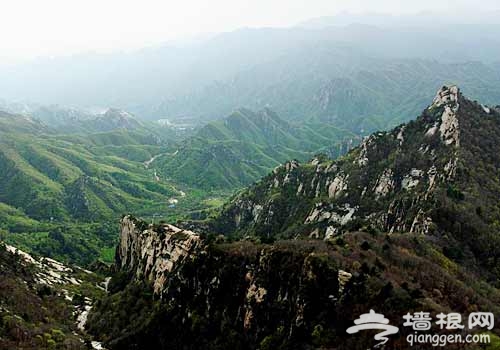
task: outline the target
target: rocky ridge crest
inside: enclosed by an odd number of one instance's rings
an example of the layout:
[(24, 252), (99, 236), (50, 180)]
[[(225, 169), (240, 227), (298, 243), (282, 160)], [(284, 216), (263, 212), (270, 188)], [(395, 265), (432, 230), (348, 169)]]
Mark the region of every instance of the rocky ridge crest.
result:
[[(213, 231), (224, 234), (248, 235), (255, 234), (260, 237), (275, 236), (285, 238), (308, 235), (312, 237), (330, 238), (350, 229), (354, 222), (361, 222), (387, 232), (407, 232), (427, 234), (435, 228), (431, 214), (436, 202), (436, 191), (441, 192), (457, 182), (457, 170), (463, 162), (461, 158), (463, 133), (462, 124), (497, 112), (466, 99), (457, 86), (442, 86), (432, 103), (417, 120), (397, 127), (391, 131), (375, 133), (365, 138), (361, 145), (336, 162), (320, 156), (305, 164), (292, 161), (280, 167), (253, 187), (242, 193), (230, 204), (225, 207), (220, 217), (213, 222)], [(466, 132), (466, 142), (471, 143), (470, 138)], [(297, 229), (290, 231), (292, 225)]]

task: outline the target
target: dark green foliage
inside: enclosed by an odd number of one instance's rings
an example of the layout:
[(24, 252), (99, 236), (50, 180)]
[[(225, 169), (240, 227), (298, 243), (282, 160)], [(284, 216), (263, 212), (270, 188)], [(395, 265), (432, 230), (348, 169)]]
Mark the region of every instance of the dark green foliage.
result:
[(366, 241), (364, 241), (361, 245), (360, 247), (364, 250), (365, 250), (365, 251), (370, 249), (371, 248), (370, 244)]
[[(130, 283), (107, 298), (92, 314), (92, 332), (106, 338), (110, 349), (159, 348), (310, 349), (314, 348), (365, 349), (373, 346), (373, 334), (347, 335), (345, 331), (359, 315), (374, 309), (398, 325), (406, 312), (425, 310), (433, 314), (450, 311), (466, 314), (472, 310), (485, 309), (497, 313), (500, 296), (497, 289), (500, 272), (499, 210), (500, 184), (498, 180), (499, 157), (500, 114), (485, 112), (482, 107), (460, 96), (458, 118), (460, 129), (460, 146), (445, 144), (437, 128), (434, 133), (428, 131), (439, 122), (445, 107), (435, 106), (425, 110), (417, 120), (388, 132), (377, 133), (368, 139), (366, 149), (356, 148), (336, 162), (322, 156), (305, 165), (289, 162), (275, 170), (252, 187), (237, 194), (218, 213), (202, 223), (190, 223), (208, 232), (207, 237), (220, 233), (225, 234), (230, 244), (212, 244), (201, 253), (193, 255), (165, 276), (166, 284), (157, 296), (150, 299), (149, 312), (139, 311), (140, 324), (122, 324), (122, 331), (102, 331), (120, 318), (124, 304), (137, 311), (137, 289), (145, 281)], [(391, 169), (393, 184), (387, 193), (375, 193), (385, 169)], [(330, 194), (329, 185), (343, 176), (348, 175), (348, 186), (341, 195)], [(399, 349), (407, 346), (405, 338), (412, 330), (403, 327), (397, 337), (392, 338), (390, 348)], [(327, 241), (308, 239), (316, 234), (320, 239), (332, 227), (336, 230)], [(354, 220), (343, 220), (352, 208), (356, 208)], [(430, 176), (434, 171), (437, 176), (432, 186)], [(338, 287), (342, 275), (344, 279), (343, 289)]]
[(4, 246), (0, 243), (0, 348), (5, 350), (18, 349), (36, 350), (41, 349), (55, 349), (82, 350), (87, 348), (80, 341), (80, 337), (74, 335), (76, 328), (73, 316), (73, 306), (67, 303), (64, 298), (59, 295), (60, 291), (58, 286), (41, 285), (34, 282), (35, 267), (24, 263), (19, 256), (7, 252)]
[[(273, 246), (255, 246), (249, 243), (239, 242), (234, 244), (213, 246), (207, 254), (200, 255), (183, 265), (181, 271), (170, 276), (167, 288), (158, 301), (146, 292), (151, 287), (132, 282), (119, 292), (115, 292), (96, 306), (97, 312), (89, 319), (91, 331), (110, 338), (109, 345), (112, 349), (152, 348), (165, 349), (182, 347), (192, 349), (204, 348), (211, 349), (252, 349), (262, 342), (269, 345), (273, 343), (279, 348), (289, 348), (291, 343), (298, 348), (311, 337), (313, 330), (309, 325), (296, 325), (294, 321), (297, 313), (297, 302), (304, 305), (304, 315), (305, 319), (314, 318), (319, 323), (328, 323), (333, 311), (328, 306), (334, 304), (331, 295), (336, 295), (338, 290), (337, 271), (334, 263), (320, 243), (307, 245), (290, 242), (280, 242)], [(253, 284), (266, 290), (263, 300), (247, 299), (247, 289)], [(248, 316), (241, 307), (248, 302), (254, 316)], [(131, 316), (127, 316), (120, 310), (128, 310), (132, 312)], [(252, 266), (256, 269), (248, 272), (248, 266)], [(320, 285), (322, 292), (317, 295)], [(290, 331), (294, 335), (289, 339)], [(318, 255), (311, 255), (315, 250)]]
[[(487, 279), (499, 277), (498, 263), (500, 258), (498, 239), (500, 227), (500, 209), (497, 202), (500, 197), (500, 184), (498, 177), (500, 166), (500, 115), (493, 111), (487, 113), (481, 105), (470, 101), (460, 95), (457, 116), (460, 127), (459, 146), (445, 144), (438, 129), (433, 133), (428, 131), (435, 125), (439, 125), (445, 106), (433, 106), (425, 110), (418, 119), (388, 132), (381, 132), (371, 135), (367, 142), (366, 153), (367, 165), (359, 166), (362, 148), (353, 149), (349, 154), (335, 161), (320, 157), (313, 162), (300, 165), (289, 163), (279, 168), (252, 187), (240, 193), (224, 206), (220, 214), (210, 220), (212, 230), (230, 237), (252, 237), (271, 242), (277, 238), (291, 238), (315, 235), (323, 237), (329, 224), (337, 227), (337, 233), (362, 230), (375, 234), (379, 231), (410, 231), (419, 215), (431, 220), (425, 232), (436, 236), (440, 247), (449, 247), (444, 250), (445, 255), (460, 263), (475, 266), (479, 261), (484, 275)], [(307, 218), (316, 210), (320, 212), (317, 216), (333, 213), (343, 217), (346, 213), (345, 204), (356, 209), (354, 218), (341, 225), (326, 219), (308, 222)], [(331, 198), (328, 192), (328, 186), (338, 174), (348, 176), (346, 193), (338, 198)], [(379, 196), (374, 193), (379, 180), (386, 169), (391, 169), (393, 185), (388, 194)], [(403, 179), (413, 178), (412, 172), (417, 172), (415, 186), (403, 188)], [(437, 175), (436, 190), (430, 191), (431, 183), (429, 173), (434, 169)]]
[(456, 200), (463, 200), (465, 199), (465, 195), (459, 190), (453, 187), (454, 186), (450, 184), (449, 186), (448, 184), (447, 193), (448, 197), (449, 197)]
[[(114, 289), (110, 295), (97, 304), (89, 319), (90, 331), (107, 340), (106, 344), (111, 350), (144, 348), (167, 349), (253, 349), (257, 348), (290, 349), (335, 348), (341, 350), (366, 349), (373, 345), (373, 335), (361, 333), (355, 338), (344, 332), (360, 314), (372, 309), (384, 314), (393, 324), (401, 325), (404, 313), (425, 310), (435, 314), (446, 310), (464, 313), (477, 307), (500, 312), (495, 302), (500, 296), (497, 290), (477, 278), (464, 267), (457, 266), (436, 249), (432, 237), (404, 234), (383, 235), (375, 237), (367, 233), (349, 233), (343, 236), (343, 244), (336, 248), (320, 241), (279, 241), (270, 246), (241, 242), (211, 246), (205, 253), (194, 256), (168, 276), (168, 281), (160, 296), (150, 295), (151, 286), (135, 280), (120, 289)], [(350, 271), (353, 276), (344, 287), (343, 293), (339, 294), (338, 269)], [(400, 335), (391, 338), (391, 343), (395, 348), (405, 345), (405, 336), (412, 330), (402, 327)], [(265, 293), (259, 302), (251, 291), (256, 292), (258, 288), (263, 288)], [(118, 274), (112, 279), (123, 279)]]
[(175, 153), (167, 157), (162, 157), (153, 163), (163, 174), (183, 183), (203, 189), (222, 188), (239, 188), (254, 182), (285, 161), (294, 158), (304, 160), (311, 157), (315, 153), (322, 151), (336, 157), (342, 154), (347, 150), (346, 143), (356, 143), (359, 138), (353, 134), (327, 124), (312, 124), (306, 123), (294, 124), (284, 121), (269, 109), (256, 113), (246, 109), (241, 109), (222, 120), (210, 123), (199, 130), (195, 136), (183, 142)]

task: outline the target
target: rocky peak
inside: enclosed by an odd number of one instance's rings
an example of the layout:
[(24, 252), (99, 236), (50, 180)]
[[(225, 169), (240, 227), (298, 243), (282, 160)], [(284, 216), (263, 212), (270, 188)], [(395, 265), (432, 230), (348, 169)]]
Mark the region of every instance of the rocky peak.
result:
[[(500, 239), (498, 235), (500, 185), (498, 179), (500, 164), (500, 115), (462, 96), (456, 86), (441, 88), (431, 105), (415, 120), (392, 130), (373, 134), (344, 157), (335, 161), (319, 155), (307, 163), (289, 162), (277, 168), (252, 187), (239, 193), (212, 222), (204, 222), (204, 231), (243, 239), (232, 243), (208, 244), (197, 234), (168, 225), (153, 226), (129, 217), (123, 218), (120, 247), (117, 252), (118, 266), (139, 278), (150, 281), (165, 307), (151, 307), (139, 321), (151, 320), (148, 326), (136, 323), (131, 316), (117, 329), (115, 349), (127, 348), (131, 340), (144, 339), (158, 342), (140, 348), (169, 348), (172, 341), (184, 347), (195, 339), (206, 340), (206, 329), (224, 329), (213, 343), (228, 338), (227, 334), (245, 334), (242, 340), (248, 348), (277, 348), (275, 341), (283, 338), (285, 347), (307, 348), (296, 341), (297, 334), (315, 335), (324, 329), (336, 330), (330, 341), (352, 350), (351, 343), (340, 338), (347, 328), (341, 322), (367, 298), (370, 305), (396, 305), (385, 301), (410, 302), (409, 308), (433, 305), (440, 309), (465, 302), (463, 309), (487, 304), (481, 298), (487, 281), (497, 281)], [(102, 303), (100, 312), (106, 316), (109, 307), (119, 309), (120, 303)], [(487, 277), (478, 284), (478, 276)], [(487, 309), (493, 308), (495, 296)], [(467, 278), (469, 265), (473, 273)], [(198, 344), (194, 348), (208, 348)]]
[(103, 115), (103, 117), (110, 119), (116, 119), (125, 120), (129, 118), (133, 118), (133, 116), (129, 113), (125, 111), (115, 108), (109, 108)]
[[(461, 96), (459, 88), (453, 85), (454, 86), (443, 86), (437, 93), (432, 105), (428, 108), (440, 108), (444, 107), (441, 117), (439, 129), (441, 137), (447, 145), (452, 145), (459, 146), (459, 138), (460, 134), (459, 125), (459, 121), (457, 115), (459, 108), (459, 99)], [(431, 133), (435, 130), (436, 126), (432, 126), (434, 127), (428, 131)]]
[(172, 225), (166, 224), (162, 224), (158, 226), (148, 225), (130, 216), (125, 216), (121, 221), (121, 232), (120, 241), (117, 252), (117, 260), (118, 264), (121, 269), (130, 271), (139, 279), (143, 278), (151, 282), (153, 285), (155, 293), (161, 294), (164, 289), (168, 273), (172, 272), (175, 268), (191, 255), (202, 250), (204, 245), (198, 234), (188, 230), (183, 230)]
[(440, 89), (438, 91), (435, 97), (431, 106), (437, 106), (439, 107), (445, 105), (449, 105), (454, 106), (458, 104), (459, 98), (461, 94), (459, 88), (455, 85), (451, 85), (447, 86), (444, 86)]
[(101, 128), (110, 130), (115, 129), (128, 129), (130, 130), (140, 128), (141, 124), (133, 115), (125, 111), (119, 109), (113, 108), (109, 108), (106, 112), (99, 117), (94, 120), (94, 122), (97, 122)]
[[(489, 122), (498, 126), (500, 120), (492, 109), (487, 111), (478, 104), (463, 97), (457, 86), (445, 86), (438, 91), (432, 103), (416, 120), (386, 132), (377, 132), (365, 138), (361, 145), (339, 160), (333, 161), (324, 157), (316, 157), (306, 164), (287, 163), (274, 170), (272, 174), (256, 185), (238, 196), (233, 203), (225, 208), (220, 217), (214, 221), (214, 230), (219, 233), (228, 234), (240, 233), (246, 235), (289, 237), (303, 236), (330, 238), (349, 230), (355, 221), (374, 226), (385, 232), (409, 232), (428, 233), (435, 229), (433, 212), (435, 204), (441, 196), (449, 196), (461, 180), (456, 177), (465, 172), (459, 168), (467, 166), (463, 157), (466, 149), (483, 149), (486, 145), (477, 141), (485, 137), (496, 137), (493, 133), (488, 134), (488, 127), (480, 127), (476, 130), (471, 126)], [(290, 230), (291, 225), (296, 225), (294, 230)], [(499, 141), (490, 140), (492, 145)]]

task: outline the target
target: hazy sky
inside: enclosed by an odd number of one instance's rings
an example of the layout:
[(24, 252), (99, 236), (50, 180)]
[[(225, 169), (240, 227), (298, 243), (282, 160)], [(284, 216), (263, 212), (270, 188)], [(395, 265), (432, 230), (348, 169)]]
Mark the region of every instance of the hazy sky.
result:
[(132, 1), (128, 0), (0, 0), (0, 61), (13, 61), (40, 56), (68, 54), (97, 50), (111, 50), (125, 48), (135, 48), (199, 34), (234, 30), (241, 27), (288, 26), (313, 17), (330, 16), (343, 12), (360, 13), (372, 12), (396, 14), (426, 11), (467, 12), (477, 9), (479, 3), (482, 11), (495, 10), (500, 9), (499, 0), (438, 0), (280, 0), (165, 0), (161, 1), (151, 0)]

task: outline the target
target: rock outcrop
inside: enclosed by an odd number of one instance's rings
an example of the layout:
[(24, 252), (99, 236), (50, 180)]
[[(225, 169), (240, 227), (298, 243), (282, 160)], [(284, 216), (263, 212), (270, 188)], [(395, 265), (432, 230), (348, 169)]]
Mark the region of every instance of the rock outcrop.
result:
[[(202, 317), (207, 326), (223, 324), (241, 334), (247, 334), (250, 348), (255, 348), (265, 335), (280, 329), (284, 336), (291, 339), (304, 333), (311, 333), (315, 324), (326, 317), (334, 320), (335, 306), (345, 292), (352, 275), (345, 271), (338, 271), (332, 255), (324, 250), (325, 242), (317, 241), (317, 246), (303, 246), (300, 242), (275, 245), (257, 245), (247, 242), (239, 242), (214, 246), (209, 244), (198, 234), (169, 225), (149, 225), (130, 216), (125, 216), (121, 222), (120, 242), (117, 251), (117, 264), (120, 272), (131, 275), (131, 283), (145, 283), (147, 289), (151, 289), (163, 307), (157, 316), (162, 318), (154, 321), (165, 333), (174, 319), (184, 323), (199, 322)], [(128, 344), (121, 343), (119, 339), (111, 348), (128, 348)], [(215, 337), (219, 334), (214, 330), (208, 337)], [(176, 324), (172, 329), (182, 325)], [(162, 343), (170, 343), (171, 339)]]
[[(341, 234), (352, 227), (353, 222), (363, 223), (387, 232), (415, 232), (428, 233), (432, 229), (433, 203), (457, 181), (463, 152), (462, 143), (478, 142), (470, 137), (470, 131), (464, 127), (481, 117), (495, 118), (496, 112), (464, 98), (457, 86), (444, 86), (437, 93), (433, 102), (416, 121), (400, 126), (389, 132), (379, 132), (366, 137), (362, 144), (338, 161), (333, 161), (324, 157), (315, 157), (310, 163), (302, 164), (291, 162), (277, 169), (261, 182), (238, 196), (230, 205), (226, 206), (221, 216), (213, 222), (212, 230), (222, 234), (252, 234), (266, 238), (305, 236), (323, 238)], [(296, 230), (290, 229), (295, 224)]]
[[(239, 193), (215, 218), (202, 223), (189, 222), (190, 231), (167, 225), (152, 226), (127, 216), (123, 219), (120, 245), (117, 251), (118, 281), (125, 275), (129, 279), (122, 289), (109, 296), (90, 316), (93, 332), (106, 338), (110, 349), (231, 348), (248, 349), (297, 348), (366, 349), (372, 345), (372, 335), (347, 338), (345, 330), (358, 315), (376, 304), (389, 319), (396, 319), (409, 310), (422, 309), (436, 313), (453, 308), (498, 310), (496, 282), (500, 276), (498, 267), (500, 239), (496, 234), (500, 220), (498, 170), (500, 166), (500, 114), (464, 98), (456, 87), (442, 87), (431, 106), (416, 120), (387, 132), (379, 132), (366, 138), (362, 145), (336, 161), (318, 155), (309, 163), (288, 162), (248, 189)], [(101, 329), (106, 323), (115, 327), (107, 334)], [(131, 317), (126, 317), (122, 307), (135, 311)]]
[(159, 294), (164, 290), (168, 275), (185, 260), (198, 253), (203, 249), (204, 244), (197, 233), (187, 230), (183, 230), (172, 225), (164, 224), (155, 228), (151, 225), (146, 225), (142, 222), (138, 221), (130, 216), (125, 216), (121, 221), (121, 229), (120, 242), (117, 252), (117, 262), (121, 269), (132, 271), (137, 279), (145, 279), (152, 282), (155, 293)]
[[(99, 284), (102, 278), (92, 272), (77, 266), (69, 266), (50, 258), (31, 255), (0, 240), (0, 349), (36, 349), (47, 348), (46, 344), (52, 348), (61, 347), (79, 350), (90, 349), (84, 343), (86, 338), (93, 349), (105, 349), (98, 341), (91, 341), (85, 331), (87, 316), (97, 296), (101, 293)], [(60, 344), (55, 344), (56, 339)]]

